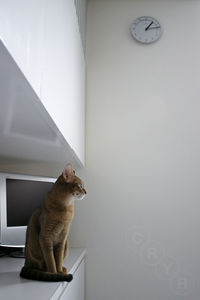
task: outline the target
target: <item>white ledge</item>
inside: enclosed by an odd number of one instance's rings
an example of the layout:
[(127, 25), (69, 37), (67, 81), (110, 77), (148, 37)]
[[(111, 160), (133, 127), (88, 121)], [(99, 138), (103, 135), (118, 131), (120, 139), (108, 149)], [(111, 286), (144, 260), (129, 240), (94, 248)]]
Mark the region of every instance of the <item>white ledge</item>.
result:
[[(28, 280), (20, 278), (19, 273), (21, 268), (24, 264), (24, 259), (18, 258), (13, 258), (5, 256), (6, 257), (0, 257), (0, 283), (1, 299), (19, 299), (23, 300), (48, 299), (58, 299), (64, 289), (71, 283), (63, 282), (43, 282)], [(63, 265), (67, 268), (68, 272), (74, 275), (77, 269), (84, 258), (86, 253), (85, 249), (81, 248), (70, 248), (68, 256)]]

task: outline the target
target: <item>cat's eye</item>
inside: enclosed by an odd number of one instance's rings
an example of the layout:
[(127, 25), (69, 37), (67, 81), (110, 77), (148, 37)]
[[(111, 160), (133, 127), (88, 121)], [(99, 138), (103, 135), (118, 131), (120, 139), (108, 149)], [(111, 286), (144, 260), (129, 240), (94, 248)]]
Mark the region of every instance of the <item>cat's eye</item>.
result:
[(82, 188), (82, 184), (79, 184), (79, 188), (83, 189)]

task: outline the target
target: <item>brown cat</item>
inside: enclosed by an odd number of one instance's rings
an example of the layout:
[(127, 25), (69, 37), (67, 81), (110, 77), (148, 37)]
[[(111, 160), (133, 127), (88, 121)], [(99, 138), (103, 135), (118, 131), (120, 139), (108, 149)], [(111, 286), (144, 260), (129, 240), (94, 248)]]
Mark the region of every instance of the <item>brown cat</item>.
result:
[(71, 164), (68, 164), (53, 186), (52, 190), (47, 195), (43, 207), (35, 211), (31, 217), (28, 225), (26, 237), (25, 257), (25, 263), (19, 275), (23, 278), (46, 281), (70, 281), (74, 278), (71, 274), (67, 274), (66, 268), (62, 266), (64, 258), (67, 256), (68, 246), (67, 238), (74, 214), (74, 205), (73, 200), (76, 199), (82, 200), (86, 193), (86, 191), (83, 186), (81, 179), (76, 176)]

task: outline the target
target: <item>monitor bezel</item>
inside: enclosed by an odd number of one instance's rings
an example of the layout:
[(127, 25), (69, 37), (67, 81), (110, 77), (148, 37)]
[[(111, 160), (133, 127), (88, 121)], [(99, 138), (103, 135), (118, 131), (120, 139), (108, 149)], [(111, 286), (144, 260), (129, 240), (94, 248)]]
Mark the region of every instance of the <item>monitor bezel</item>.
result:
[(35, 176), (22, 174), (6, 173), (0, 172), (0, 246), (13, 247), (19, 247), (21, 248), (25, 246), (25, 238), (27, 226), (23, 226), (9, 227), (7, 225), (7, 200), (6, 183), (6, 179), (11, 179), (28, 180), (32, 181), (49, 182), (55, 182), (56, 178), (49, 177)]

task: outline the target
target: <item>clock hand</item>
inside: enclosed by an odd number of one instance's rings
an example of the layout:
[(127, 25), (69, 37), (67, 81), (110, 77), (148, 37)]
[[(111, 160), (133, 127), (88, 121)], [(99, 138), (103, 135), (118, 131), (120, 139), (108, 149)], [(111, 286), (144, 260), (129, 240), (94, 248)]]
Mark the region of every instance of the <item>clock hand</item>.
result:
[[(155, 29), (160, 28), (160, 26), (157, 26), (153, 27), (148, 28), (151, 30), (151, 29)], [(146, 29), (145, 28), (145, 30), (146, 30)]]
[(153, 23), (153, 20), (145, 29), (145, 31), (147, 31)]

